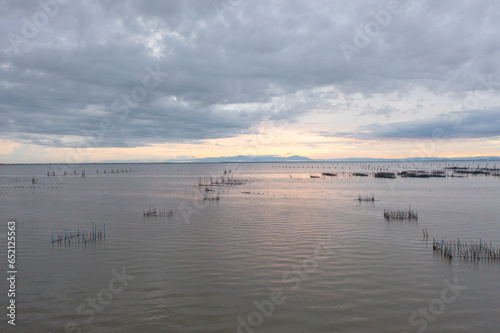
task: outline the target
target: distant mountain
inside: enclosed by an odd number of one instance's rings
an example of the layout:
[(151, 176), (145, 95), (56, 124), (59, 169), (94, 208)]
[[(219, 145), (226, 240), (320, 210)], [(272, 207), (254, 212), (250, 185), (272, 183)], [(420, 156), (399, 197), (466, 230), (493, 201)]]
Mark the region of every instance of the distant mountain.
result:
[(476, 156), (474, 157), (454, 157), (450, 158), (438, 157), (422, 157), (408, 158), (394, 159), (372, 158), (348, 158), (338, 159), (320, 160), (318, 161), (341, 162), (420, 162), (443, 161), (500, 161), (500, 156)]
[[(217, 163), (228, 162), (232, 163), (245, 162), (249, 163), (250, 162), (417, 162), (440, 161), (500, 161), (500, 156), (486, 156), (464, 157), (449, 158), (437, 157), (404, 158), (400, 159), (386, 159), (380, 158), (360, 157), (333, 159), (312, 159), (303, 156), (295, 155), (288, 157), (282, 157), (275, 155), (269, 155), (249, 156), (240, 155), (236, 156), (218, 157), (201, 158), (181, 161), (183, 162), (206, 163)], [(165, 162), (182, 162), (178, 160), (171, 160)]]
[(309, 158), (301, 156), (295, 155), (288, 157), (282, 157), (274, 155), (269, 155), (249, 156), (240, 155), (236, 156), (224, 157), (219, 157), (201, 158), (189, 160), (188, 162), (214, 163), (221, 162), (301, 162), (314, 161)]
[(500, 156), (478, 156), (474, 157), (470, 157), (454, 158), (445, 158), (444, 160), (463, 161), (500, 161)]
[[(334, 159), (312, 159), (307, 157), (296, 155), (286, 157), (282, 157), (275, 155), (269, 155), (249, 156), (239, 155), (237, 156), (215, 157), (192, 159), (181, 159), (161, 160), (158, 158), (146, 160), (136, 159), (138, 160), (110, 160), (98, 162), (89, 162), (80, 164), (120, 164), (167, 163), (241, 163), (264, 162), (270, 163), (275, 162), (293, 162), (328, 163), (351, 162), (407, 162), (458, 161), (467, 161), (500, 162), (500, 156), (483, 156), (447, 158), (439, 157), (405, 158), (397, 159), (390, 159), (363, 157), (344, 158)], [(63, 163), (31, 163), (34, 164), (65, 164)], [(29, 163), (20, 163), (23, 164), (31, 164)]]

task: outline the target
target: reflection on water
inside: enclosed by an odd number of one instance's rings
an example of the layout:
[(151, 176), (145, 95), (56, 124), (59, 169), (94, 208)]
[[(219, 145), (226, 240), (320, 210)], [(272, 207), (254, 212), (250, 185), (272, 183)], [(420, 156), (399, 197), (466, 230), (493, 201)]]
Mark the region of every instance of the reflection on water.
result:
[[(483, 241), (500, 246), (499, 210), (500, 178), (481, 175), (464, 177), (379, 179), (371, 177), (374, 172), (400, 172), (406, 170), (439, 170), (452, 165), (448, 163), (248, 163), (244, 164), (144, 164), (78, 165), (64, 176), (47, 176), (54, 168), (46, 165), (0, 167), (0, 211), (2, 247), (6, 238), (6, 221), (16, 219), (18, 230), (17, 332), (137, 332), (415, 332), (423, 328), (430, 332), (495, 332), (500, 324), (498, 312), (500, 262), (447, 261), (432, 252), (432, 239)], [(93, 222), (101, 229), (106, 222), (106, 238), (95, 242), (51, 243), (52, 233), (91, 232)], [(223, 176), (236, 180), (247, 180), (242, 185), (214, 187), (221, 200), (204, 200), (212, 186), (197, 186), (198, 182), (213, 181)], [(417, 221), (386, 221), (383, 210), (408, 209), (409, 204), (420, 215)], [(158, 210), (175, 210), (172, 216), (144, 217), (151, 204)], [(447, 303), (441, 300), (443, 290), (455, 282), (466, 287), (459, 295), (446, 291)], [(363, 202), (356, 199), (374, 194), (376, 201)], [(335, 177), (309, 178), (322, 173), (337, 173)], [(429, 240), (422, 239), (422, 228), (428, 228)], [(351, 176), (352, 172), (369, 173), (368, 177)], [(1, 296), (0, 306), (5, 309), (7, 297)], [(3, 320), (0, 325), (2, 331), (10, 329)], [(477, 163), (463, 162), (468, 166), (477, 168)]]

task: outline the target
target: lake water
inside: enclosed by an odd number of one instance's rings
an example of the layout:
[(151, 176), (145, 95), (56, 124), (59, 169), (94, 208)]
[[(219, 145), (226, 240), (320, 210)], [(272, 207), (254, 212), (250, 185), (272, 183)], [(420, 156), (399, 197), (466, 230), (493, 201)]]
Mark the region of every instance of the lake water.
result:
[[(449, 163), (255, 163), (233, 164), (96, 164), (56, 167), (56, 174), (67, 172), (67, 176), (46, 176), (54, 171), (51, 165), (0, 165), (0, 235), (2, 252), (6, 253), (7, 221), (16, 220), (17, 271), (16, 282), (16, 327), (7, 324), (7, 281), (1, 282), (0, 305), (3, 310), (0, 332), (356, 332), (497, 332), (500, 325), (500, 261), (465, 261), (455, 258), (450, 261), (432, 253), (432, 239), (472, 241), (500, 246), (500, 177), (482, 176), (431, 178), (380, 179), (371, 177), (348, 177), (349, 172), (399, 171), (413, 169), (440, 169), (450, 165), (476, 166), (477, 162)], [(63, 235), (65, 231), (90, 232), (93, 221), (99, 231), (106, 227), (106, 238), (91, 243), (51, 244), (52, 236)], [(418, 221), (384, 220), (383, 210), (408, 209), (409, 205), (420, 214)], [(210, 187), (212, 191), (196, 185), (224, 176), (230, 169), (230, 178), (249, 181), (242, 185)], [(175, 211), (172, 217), (143, 217), (143, 211), (153, 207)], [(375, 196), (375, 202), (358, 202), (357, 195)], [(336, 172), (338, 177), (309, 178), (324, 172)], [(0, 269), (7, 275), (7, 256), (2, 254)], [(422, 228), (428, 228), (429, 239), (423, 239)], [(220, 200), (202, 200), (215, 197), (218, 193)]]

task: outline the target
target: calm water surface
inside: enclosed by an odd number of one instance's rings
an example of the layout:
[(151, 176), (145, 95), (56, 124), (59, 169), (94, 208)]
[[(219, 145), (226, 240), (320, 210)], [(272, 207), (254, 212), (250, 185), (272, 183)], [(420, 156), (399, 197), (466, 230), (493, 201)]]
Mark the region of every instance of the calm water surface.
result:
[[(500, 177), (470, 176), (466, 178), (386, 179), (347, 177), (348, 172), (398, 171), (410, 169), (441, 169), (449, 163), (251, 163), (245, 164), (97, 164), (70, 166), (79, 174), (85, 169), (87, 177), (74, 176), (68, 169), (65, 177), (46, 177), (54, 169), (49, 165), (0, 166), (0, 234), (2, 250), (6, 254), (7, 220), (17, 221), (17, 324), (14, 330), (6, 321), (7, 283), (1, 282), (0, 306), (3, 310), (0, 332), (251, 332), (418, 332), (497, 332), (500, 325), (500, 262), (467, 262), (456, 259), (449, 261), (433, 254), (432, 239), (491, 242), (500, 247)], [(100, 230), (106, 222), (106, 238), (96, 244), (50, 244), (53, 234), (92, 228), (93, 221)], [(216, 195), (195, 185), (221, 176), (230, 169), (233, 178), (248, 180), (245, 185), (216, 187), (220, 200), (203, 200), (204, 196)], [(383, 218), (383, 209), (406, 209), (410, 206), (419, 212), (419, 221), (388, 221)], [(151, 205), (158, 209), (175, 209), (174, 217), (144, 218), (143, 213)], [(358, 195), (375, 195), (376, 202), (357, 202)], [(335, 171), (339, 176), (314, 179), (308, 176)], [(444, 289), (456, 280), (461, 289), (455, 293)], [(7, 263), (4, 255), (0, 267), (6, 276)], [(422, 238), (422, 228), (428, 228), (429, 241)], [(31, 188), (32, 176), (38, 182)], [(448, 302), (442, 302), (443, 289)]]

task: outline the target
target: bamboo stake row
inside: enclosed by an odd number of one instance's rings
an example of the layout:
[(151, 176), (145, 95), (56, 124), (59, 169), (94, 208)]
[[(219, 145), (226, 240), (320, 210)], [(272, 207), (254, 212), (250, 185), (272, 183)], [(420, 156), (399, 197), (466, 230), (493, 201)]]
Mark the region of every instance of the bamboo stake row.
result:
[[(115, 172), (113, 168), (112, 170), (111, 168), (110, 173), (125, 173), (132, 172), (132, 169), (120, 169), (122, 170), (118, 169), (117, 168)], [(55, 172), (53, 171), (52, 173), (48, 172), (47, 173), (47, 177), (53, 176), (53, 177), (57, 176)], [(84, 178), (86, 177), (86, 171), (84, 170), (82, 170), (81, 177)], [(73, 171), (73, 175), (76, 176), (80, 175), (76, 172), (78, 171)], [(65, 170), (64, 173), (63, 172), (62, 176), (67, 176), (67, 172)], [(105, 169), (104, 168), (103, 173), (107, 173), (107, 170)], [(99, 171), (100, 170), (96, 170), (97, 175)]]
[(457, 257), (464, 260), (500, 260), (500, 247), (494, 248), (491, 242), (488, 244), (481, 241), (479, 243), (465, 242), (460, 242), (459, 238), (457, 242), (440, 240), (440, 242), (435, 240), (435, 237), (433, 240), (433, 251), (439, 254), (443, 257), (450, 259)]
[(395, 210), (397, 211), (392, 211), (384, 210), (384, 217), (389, 220), (390, 219), (409, 219), (407, 220), (414, 219), (418, 219), (418, 212), (416, 212), (410, 208), (409, 210), (405, 211)]
[(57, 243), (61, 244), (62, 243), (66, 244), (77, 243), (84, 243), (82, 244), (93, 243), (98, 240), (105, 239), (106, 233), (106, 227), (105, 222), (102, 230), (97, 230), (97, 225), (92, 222), (92, 229), (89, 233), (82, 229), (81, 234), (79, 228), (75, 231), (69, 231), (65, 228), (64, 234), (57, 233), (55, 236), (52, 232), (52, 237), (51, 244)]
[(362, 197), (359, 193), (358, 196), (358, 201), (375, 201), (375, 198), (373, 194), (370, 196), (366, 196)]
[(167, 209), (156, 210), (156, 208), (155, 207), (150, 205), (147, 211), (143, 210), (143, 216), (146, 217), (169, 217), (173, 216), (175, 211), (172, 209), (167, 210)]

